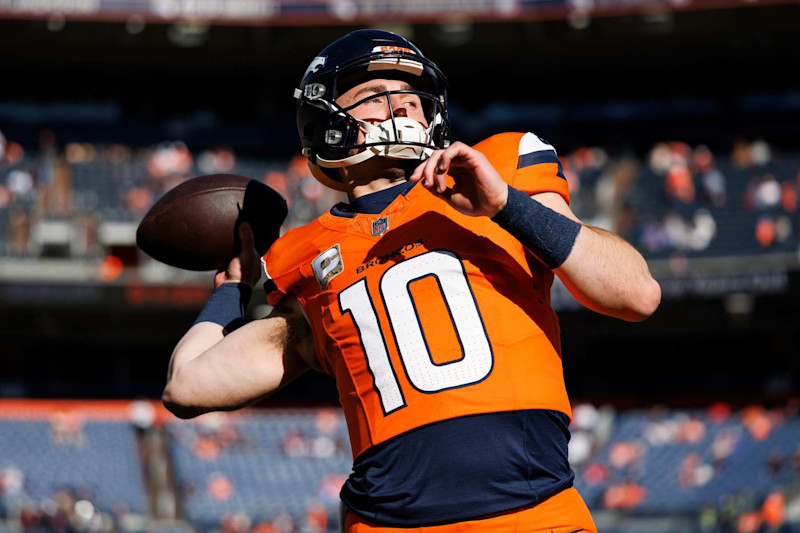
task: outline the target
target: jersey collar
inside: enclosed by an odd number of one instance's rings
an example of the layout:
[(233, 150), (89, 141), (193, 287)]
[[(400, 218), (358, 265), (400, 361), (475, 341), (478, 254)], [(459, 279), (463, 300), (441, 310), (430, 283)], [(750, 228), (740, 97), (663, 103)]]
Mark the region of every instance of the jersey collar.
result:
[(336, 217), (353, 218), (359, 213), (364, 214), (378, 214), (385, 210), (391, 203), (401, 195), (406, 195), (417, 182), (413, 182), (407, 181), (398, 185), (359, 197), (354, 200), (349, 204), (344, 202), (339, 203), (333, 206), (329, 212)]

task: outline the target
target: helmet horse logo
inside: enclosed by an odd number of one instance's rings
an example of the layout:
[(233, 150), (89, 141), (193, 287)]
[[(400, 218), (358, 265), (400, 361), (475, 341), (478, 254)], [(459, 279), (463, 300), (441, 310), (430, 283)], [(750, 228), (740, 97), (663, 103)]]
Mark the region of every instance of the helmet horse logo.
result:
[(306, 78), (310, 73), (314, 73), (321, 69), (325, 65), (327, 58), (324, 56), (317, 56), (312, 61), (308, 67), (303, 77)]

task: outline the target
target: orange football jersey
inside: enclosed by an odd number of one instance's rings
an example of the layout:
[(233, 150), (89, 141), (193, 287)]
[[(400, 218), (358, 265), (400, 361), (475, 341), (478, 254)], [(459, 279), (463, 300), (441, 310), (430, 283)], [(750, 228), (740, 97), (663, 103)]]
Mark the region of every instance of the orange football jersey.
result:
[[(269, 281), (268, 301), (273, 304), (290, 292), (298, 299), (312, 328), (317, 357), (322, 368), (335, 378), (347, 421), (354, 455), (400, 434), (431, 423), (476, 414), (529, 409), (552, 409), (571, 415), (561, 362), (558, 320), (548, 301), (554, 274), (489, 218), (462, 215), (419, 184), (397, 197), (379, 214), (350, 213), (348, 217), (331, 211), (281, 237), (262, 258)], [(528, 193), (556, 192), (568, 200), (568, 189), (554, 148), (531, 133), (498, 134), (476, 145), (511, 186)]]

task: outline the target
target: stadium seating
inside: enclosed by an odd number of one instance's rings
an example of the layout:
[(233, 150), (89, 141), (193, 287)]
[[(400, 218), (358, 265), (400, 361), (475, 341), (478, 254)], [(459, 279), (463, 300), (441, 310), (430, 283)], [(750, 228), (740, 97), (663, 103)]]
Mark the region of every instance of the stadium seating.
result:
[(44, 420), (0, 420), (0, 469), (17, 468), (23, 475), (24, 483), (17, 497), (23, 502), (30, 501), (38, 502), (53, 499), (57, 491), (66, 490), (92, 502), (98, 508), (109, 512), (122, 503), (131, 512), (146, 514), (148, 507), (143, 475), (134, 430), (129, 423), (88, 421), (68, 435), (59, 435), (52, 422)]
[[(760, 180), (770, 174), (796, 198), (800, 185), (796, 179), (800, 170), (800, 154), (792, 153), (775, 155), (763, 160), (741, 162), (735, 153), (715, 155), (711, 167), (701, 170), (694, 167), (690, 148), (675, 142), (684, 148), (672, 154), (677, 165), (688, 169), (691, 192), (690, 198), (676, 198), (665, 191), (668, 169), (655, 167), (644, 157), (634, 158), (639, 170), (630, 184), (616, 192), (619, 165), (631, 157), (609, 157), (599, 149), (580, 149), (560, 157), (570, 177), (574, 211), (585, 221), (616, 230), (631, 241), (647, 258), (663, 258), (678, 253), (691, 257), (717, 257), (796, 251), (800, 238), (793, 231), (800, 221), (798, 206), (753, 204), (753, 196)], [(89, 212), (99, 215), (101, 221), (136, 223), (147, 208), (167, 190), (188, 177), (217, 172), (231, 172), (266, 181), (279, 188), (289, 199), (290, 210), (286, 228), (306, 223), (337, 200), (309, 189), (306, 184), (313, 181), (304, 166), (291, 162), (228, 154), (230, 165), (223, 168), (209, 164), (216, 156), (211, 150), (195, 156), (178, 142), (137, 150), (119, 145), (89, 147), (69, 144), (58, 157), (43, 158), (33, 150), (13, 165), (0, 163), (0, 187), (13, 188), (9, 181), (12, 172), (22, 171), (36, 177), (36, 185), (30, 194), (13, 196), (6, 207), (0, 206), (0, 254), (7, 253), (11, 209), (22, 209), (42, 217), (41, 203), (49, 182), (45, 175), (52, 174), (62, 155), (67, 162), (67, 184), (72, 216)], [(709, 187), (716, 187), (724, 199), (720, 201), (709, 199)], [(704, 217), (706, 235), (698, 235), (697, 216)], [(631, 219), (621, 226), (618, 219), (627, 212)], [(762, 236), (757, 236), (756, 227), (765, 218)], [(602, 153), (586, 163), (586, 154), (591, 152)], [(716, 183), (708, 182), (709, 170), (713, 170)], [(270, 174), (278, 176), (279, 184), (270, 181)], [(36, 255), (37, 247), (25, 252)], [(142, 194), (132, 197), (133, 190)], [(615, 197), (609, 201), (609, 190)]]
[[(608, 533), (631, 533), (640, 531), (725, 532), (743, 515), (766, 516), (763, 503), (776, 494), (797, 506), (800, 490), (800, 416), (793, 408), (769, 410), (755, 405), (735, 412), (715, 407), (701, 410), (656, 409), (610, 412), (607, 424), (575, 425), (572, 435), (588, 435), (593, 445), (588, 456), (574, 461), (575, 485)], [(163, 428), (182, 517), (197, 530), (248, 531), (259, 524), (291, 523), (298, 531), (337, 531), (338, 491), (350, 470), (351, 458), (344, 418), (336, 409), (261, 409), (209, 415), (190, 421), (169, 420)], [(60, 490), (70, 490), (76, 499), (86, 499), (105, 513), (120, 509), (146, 516), (148, 509), (142, 462), (132, 424), (119, 421), (86, 420), (77, 432), (59, 426), (56, 419), (0, 419), (0, 532), (20, 504), (44, 509)], [(15, 468), (25, 474), (21, 490), (12, 490), (7, 470)], [(788, 514), (780, 532), (800, 532), (800, 517)], [(706, 511), (713, 510), (713, 527), (700, 528), (698, 518)], [(163, 524), (149, 530), (183, 531), (182, 525)]]
[[(211, 526), (217, 525), (226, 514), (245, 514), (255, 521), (271, 520), (282, 513), (288, 513), (296, 523), (301, 524), (307, 509), (311, 503), (323, 503), (331, 522), (338, 511), (338, 490), (343, 479), (349, 472), (352, 458), (341, 414), (335, 414), (337, 430), (322, 433), (315, 424), (316, 411), (300, 410), (248, 414), (225, 422), (234, 428), (235, 440), (227, 444), (222, 434), (204, 427), (202, 423), (173, 422), (166, 427), (170, 437), (170, 455), (183, 497), (184, 514), (191, 522)], [(201, 441), (222, 442), (210, 455), (203, 452)], [(214, 490), (214, 482), (222, 479), (231, 489)], [(325, 490), (328, 482), (334, 482), (333, 490)]]

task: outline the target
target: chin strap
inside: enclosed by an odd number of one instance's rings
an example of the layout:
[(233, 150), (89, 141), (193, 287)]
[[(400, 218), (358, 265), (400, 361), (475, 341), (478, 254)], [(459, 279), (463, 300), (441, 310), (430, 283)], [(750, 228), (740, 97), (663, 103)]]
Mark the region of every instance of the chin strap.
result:
[[(395, 159), (412, 159), (423, 160), (428, 158), (434, 151), (432, 147), (413, 144), (397, 144), (398, 142), (430, 144), (431, 134), (436, 121), (426, 129), (416, 120), (406, 117), (397, 117), (375, 125), (361, 120), (357, 121), (366, 133), (365, 144), (380, 143), (379, 145), (367, 147), (361, 152), (342, 159), (328, 160), (317, 156), (316, 161), (319, 166), (327, 168), (339, 168), (353, 165), (377, 156)], [(395, 129), (397, 133), (397, 138), (395, 138)]]

